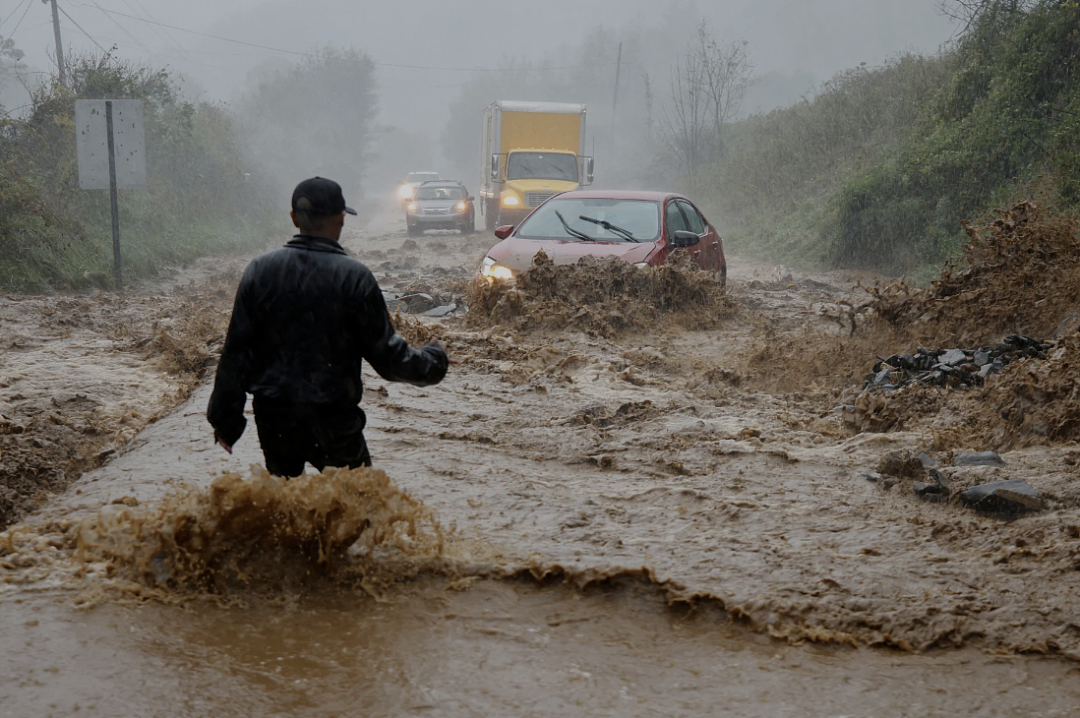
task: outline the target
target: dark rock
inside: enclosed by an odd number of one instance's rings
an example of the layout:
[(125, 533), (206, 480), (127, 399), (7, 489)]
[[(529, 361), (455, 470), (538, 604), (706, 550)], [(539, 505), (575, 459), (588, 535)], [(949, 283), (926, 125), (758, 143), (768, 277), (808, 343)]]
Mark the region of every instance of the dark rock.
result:
[(435, 317), (444, 317), (454, 312), (457, 308), (457, 304), (448, 304), (443, 306), (437, 307), (425, 312), (424, 311), (424, 316)]
[(422, 313), (439, 306), (439, 301), (431, 295), (423, 292), (415, 292), (401, 295), (400, 299), (407, 304), (411, 313)]
[(393, 300), (387, 300), (386, 304), (388, 311), (392, 314), (399, 311), (409, 312), (409, 308), (407, 304), (400, 300), (395, 299)]
[(918, 456), (924, 467), (929, 469), (930, 468), (937, 466), (936, 460), (926, 453), (920, 453)]
[(958, 454), (954, 460), (953, 465), (958, 467), (963, 466), (987, 466), (1002, 467), (1006, 464), (997, 453), (992, 451), (978, 452), (965, 451)]
[(939, 362), (946, 365), (955, 367), (968, 362), (967, 353), (960, 349), (953, 349), (946, 352), (939, 357)]
[(889, 368), (883, 368), (875, 374), (873, 382), (875, 386), (881, 386), (889, 382), (891, 371)]
[(927, 501), (940, 502), (944, 500), (946, 496), (941, 487), (935, 483), (915, 482), (913, 485), (913, 490), (916, 495)]
[(992, 359), (990, 351), (981, 350), (973, 353), (973, 361), (977, 366), (982, 367), (990, 363)]
[(873, 483), (877, 483), (881, 481), (882, 477), (880, 473), (876, 472), (869, 472), (862, 474), (862, 478)]
[(1022, 480), (1012, 479), (971, 487), (960, 494), (960, 499), (978, 511), (1003, 514), (1016, 514), (1026, 511), (1036, 511), (1042, 508), (1043, 500), (1039, 492)]
[(898, 479), (892, 477), (888, 477), (883, 480), (881, 484), (884, 489), (889, 490), (898, 483)]
[(951, 488), (951, 481), (941, 472), (934, 468), (929, 468), (927, 474), (933, 480), (936, 485), (946, 492)]

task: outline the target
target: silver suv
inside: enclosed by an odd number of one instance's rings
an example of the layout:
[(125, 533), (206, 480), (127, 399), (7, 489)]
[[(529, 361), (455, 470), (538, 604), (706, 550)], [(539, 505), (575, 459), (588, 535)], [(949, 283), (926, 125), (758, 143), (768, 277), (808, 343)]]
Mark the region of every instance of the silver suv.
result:
[(456, 229), (465, 234), (470, 234), (475, 231), (475, 198), (469, 194), (462, 182), (449, 180), (425, 182), (418, 187), (412, 200), (406, 207), (406, 223), (409, 236), (416, 236), (428, 229)]

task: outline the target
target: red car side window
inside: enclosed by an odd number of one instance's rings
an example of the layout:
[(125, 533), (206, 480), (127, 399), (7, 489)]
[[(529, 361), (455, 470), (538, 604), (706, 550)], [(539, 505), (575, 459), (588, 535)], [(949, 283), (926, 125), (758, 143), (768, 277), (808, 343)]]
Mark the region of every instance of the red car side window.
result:
[(707, 231), (707, 224), (703, 217), (693, 205), (680, 199), (677, 203), (684, 213), (689, 224), (689, 230), (699, 235), (704, 235)]
[(689, 230), (689, 226), (685, 217), (681, 209), (676, 201), (672, 201), (667, 204), (666, 215), (666, 233), (669, 238), (673, 237), (675, 232)]

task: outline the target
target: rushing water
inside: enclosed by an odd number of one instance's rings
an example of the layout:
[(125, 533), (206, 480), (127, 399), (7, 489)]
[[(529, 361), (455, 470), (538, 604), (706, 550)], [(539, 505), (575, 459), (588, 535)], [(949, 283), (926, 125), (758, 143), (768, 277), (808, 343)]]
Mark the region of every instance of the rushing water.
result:
[[(370, 434), (379, 472), (342, 472), (285, 483), (248, 467), (261, 461), (252, 430), (228, 457), (213, 445), (203, 414), (208, 390), (146, 429), (118, 458), (84, 477), (24, 527), (0, 536), (0, 718), (60, 716), (821, 716), (1072, 716), (1080, 702), (1080, 676), (1075, 663), (1019, 651), (1068, 652), (1075, 643), (1074, 536), (1051, 514), (1005, 525), (885, 493), (858, 476), (895, 437), (864, 437), (841, 443), (790, 417), (799, 407), (772, 397), (729, 392), (706, 402), (656, 348), (611, 346), (565, 338), (529, 344), (493, 335), (456, 348), (473, 358), (436, 390), (369, 386)], [(680, 345), (688, 356), (728, 349), (727, 338), (694, 336)], [(965, 645), (919, 654), (865, 644), (915, 647)], [(649, 377), (628, 371), (630, 363), (657, 368)]]
[(289, 601), (255, 599), (242, 608), (203, 603), (181, 607), (104, 605), (80, 611), (53, 600), (4, 606), (0, 619), (4, 650), (0, 656), (0, 716), (462, 716), (832, 716), (1068, 716), (1080, 702), (1080, 681), (1071, 667), (1048, 659), (991, 658), (970, 650), (918, 656), (882, 651), (788, 646), (750, 632), (709, 611), (687, 615), (668, 611), (658, 593), (643, 587), (621, 586), (580, 592), (561, 585), (542, 587), (519, 581), (482, 581), (462, 590), (449, 590), (442, 581), (420, 581), (389, 603), (333, 591)]

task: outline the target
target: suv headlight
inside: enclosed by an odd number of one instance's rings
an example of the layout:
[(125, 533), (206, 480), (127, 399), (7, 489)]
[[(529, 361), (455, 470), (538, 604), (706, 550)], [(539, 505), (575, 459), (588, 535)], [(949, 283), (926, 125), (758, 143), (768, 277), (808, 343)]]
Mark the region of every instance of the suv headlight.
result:
[(482, 276), (492, 280), (497, 279), (508, 280), (513, 278), (513, 272), (508, 268), (498, 264), (492, 257), (485, 257), (482, 264), (481, 271)]
[(418, 207), (416, 203), (415, 202), (411, 202), (407, 207), (407, 211), (410, 213), (415, 213), (418, 211)]
[(461, 212), (462, 212), (466, 211), (467, 207), (466, 203), (463, 201), (456, 204), (456, 211)]

